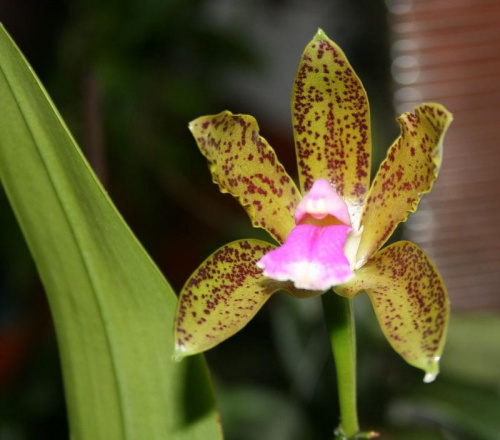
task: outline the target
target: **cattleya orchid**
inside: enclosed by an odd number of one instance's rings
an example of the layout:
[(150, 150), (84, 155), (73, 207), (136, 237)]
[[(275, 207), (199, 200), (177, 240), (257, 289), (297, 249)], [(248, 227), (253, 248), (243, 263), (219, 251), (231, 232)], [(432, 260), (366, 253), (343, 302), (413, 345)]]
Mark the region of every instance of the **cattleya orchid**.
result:
[(409, 213), (414, 212), (423, 194), (429, 192), (440, 168), (443, 138), (452, 117), (440, 104), (422, 104), (411, 113), (400, 115), (401, 135), (391, 146), (370, 187), (371, 140), (369, 106), (364, 88), (340, 48), (320, 30), (304, 50), (293, 87), (292, 100), (292, 116), (300, 186), (300, 191), (277, 159), (274, 151), (260, 134), (254, 117), (225, 112), (196, 119), (189, 126), (203, 155), (207, 158), (214, 181), (223, 193), (230, 193), (243, 205), (255, 227), (262, 227), (279, 243), (279, 247), (261, 240), (245, 239), (227, 244), (210, 256), (190, 277), (181, 291), (175, 323), (176, 358), (203, 352), (231, 336), (247, 324), (274, 292), (284, 291), (300, 299), (333, 293), (351, 298), (363, 292), (368, 294), (383, 332), (391, 345), (408, 363), (426, 371), (425, 381), (432, 381), (438, 373), (438, 362), (443, 348), (448, 320), (449, 306), (446, 289), (441, 277), (431, 261), (420, 248), (411, 242), (401, 241), (381, 249), (398, 224), (407, 220)]

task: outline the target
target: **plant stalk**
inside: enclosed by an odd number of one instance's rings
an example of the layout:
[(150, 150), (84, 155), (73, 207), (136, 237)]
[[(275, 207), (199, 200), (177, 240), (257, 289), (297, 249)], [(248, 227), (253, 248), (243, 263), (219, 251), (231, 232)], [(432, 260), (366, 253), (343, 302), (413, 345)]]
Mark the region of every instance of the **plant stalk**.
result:
[(322, 297), (325, 320), (329, 335), (336, 369), (338, 393), (340, 408), (340, 421), (339, 430), (341, 434), (350, 439), (359, 433), (359, 427), (357, 411), (356, 390), (356, 345), (355, 328), (352, 299), (340, 296), (333, 292), (327, 292)]

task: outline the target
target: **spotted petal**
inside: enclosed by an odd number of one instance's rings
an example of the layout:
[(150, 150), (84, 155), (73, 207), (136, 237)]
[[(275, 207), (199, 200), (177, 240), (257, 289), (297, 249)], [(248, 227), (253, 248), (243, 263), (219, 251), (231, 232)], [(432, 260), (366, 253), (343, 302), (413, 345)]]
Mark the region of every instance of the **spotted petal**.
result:
[(364, 230), (358, 252), (358, 268), (368, 260), (386, 241), (400, 222), (406, 221), (410, 213), (415, 211), (422, 196), (430, 191), (439, 171), (442, 158), (442, 142), (448, 127), (452, 120), (451, 114), (442, 106), (438, 104), (424, 104), (417, 107), (414, 114), (405, 112), (398, 120), (401, 125), (401, 135), (389, 149), (387, 157), (381, 165), (369, 191), (361, 220)]
[(384, 334), (394, 349), (410, 364), (426, 371), (425, 382), (433, 381), (439, 370), (438, 362), (444, 346), (449, 315), (449, 304), (446, 287), (440, 275), (427, 255), (417, 246), (411, 242), (400, 241), (378, 252), (367, 264), (357, 271), (354, 279), (348, 283), (334, 289), (340, 294), (351, 297), (365, 291), (369, 296)]
[(324, 291), (334, 286), (347, 281), (354, 276), (344, 252), (344, 247), (347, 236), (351, 228), (345, 225), (317, 226), (302, 223), (294, 228), (287, 239), (286, 243), (264, 256), (257, 264), (264, 270), (264, 275), (279, 281), (291, 280), (296, 288), (317, 291)]
[(219, 249), (200, 265), (187, 281), (180, 294), (175, 325), (176, 357), (180, 358), (201, 352), (213, 347), (233, 335), (248, 323), (275, 291), (284, 290), (297, 297), (306, 297), (311, 295), (297, 290), (287, 284), (270, 281), (264, 277), (256, 262), (265, 254), (274, 249), (274, 245), (258, 240), (243, 240), (233, 242)]
[(369, 187), (371, 143), (369, 105), (364, 88), (340, 48), (325, 35), (322, 30), (318, 30), (317, 34), (305, 49), (298, 70), (292, 93), (292, 111), (300, 184), (303, 193), (309, 191), (314, 181), (323, 177), (332, 183), (336, 191), (347, 202), (353, 226), (357, 229), (364, 199)]
[(276, 157), (275, 152), (263, 138), (259, 136), (259, 130), (256, 120), (250, 115), (236, 115), (226, 111), (216, 115), (201, 117), (191, 122), (189, 127), (203, 155), (208, 159), (214, 182), (219, 185), (221, 192), (231, 194), (239, 200), (249, 215), (254, 226), (265, 228), (279, 243), (283, 241), (294, 226), (294, 211), (301, 197), (296, 186)]

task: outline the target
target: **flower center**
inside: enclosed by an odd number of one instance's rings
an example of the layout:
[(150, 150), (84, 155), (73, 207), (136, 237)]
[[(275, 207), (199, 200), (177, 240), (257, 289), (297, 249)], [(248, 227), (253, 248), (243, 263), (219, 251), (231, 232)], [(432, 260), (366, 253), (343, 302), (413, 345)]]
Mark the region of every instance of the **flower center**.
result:
[[(352, 226), (347, 205), (326, 179), (318, 179), (314, 183), (310, 190), (304, 197), (296, 208), (295, 219), (297, 225), (311, 225), (319, 227), (326, 227), (336, 225)], [(345, 256), (348, 260), (352, 271), (356, 265), (356, 255), (359, 247), (362, 231), (362, 229), (358, 231), (351, 229), (348, 234), (343, 248)]]
[(257, 262), (257, 266), (263, 269), (263, 274), (268, 277), (280, 281), (291, 280), (297, 288), (312, 291), (324, 291), (332, 287), (346, 282), (354, 276), (353, 272), (357, 250), (359, 243), (360, 233), (353, 230), (347, 206), (343, 199), (339, 196), (326, 179), (320, 179), (315, 181), (311, 189), (303, 198), (297, 207), (295, 213), (295, 219), (296, 225), (290, 233), (283, 245), (266, 254)]
[[(343, 224), (347, 226), (351, 226), (351, 222), (347, 206), (343, 199), (338, 195), (334, 189), (326, 179), (317, 179), (314, 183), (311, 189), (303, 198), (297, 207), (295, 213), (295, 218), (296, 224), (303, 224), (305, 220), (309, 224), (314, 224), (319, 226), (323, 226), (335, 224)], [(320, 220), (327, 219), (325, 224), (310, 223), (311, 219)], [(305, 219), (309, 216), (309, 220)]]
[(334, 225), (345, 225), (345, 223), (341, 221), (336, 217), (331, 215), (328, 215), (320, 219), (316, 218), (311, 215), (307, 215), (299, 221), (298, 224), (307, 224), (316, 226), (323, 227)]

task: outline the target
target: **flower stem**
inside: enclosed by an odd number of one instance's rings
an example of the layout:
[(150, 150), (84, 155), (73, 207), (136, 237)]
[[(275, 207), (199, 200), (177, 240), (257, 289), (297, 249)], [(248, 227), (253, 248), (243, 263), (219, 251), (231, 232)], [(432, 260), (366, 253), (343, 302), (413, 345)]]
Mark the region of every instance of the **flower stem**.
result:
[(352, 299), (340, 296), (333, 292), (328, 292), (322, 295), (325, 320), (329, 334), (334, 359), (336, 367), (338, 392), (340, 407), (340, 421), (339, 430), (342, 435), (349, 439), (353, 438), (359, 431), (356, 398), (356, 342)]

